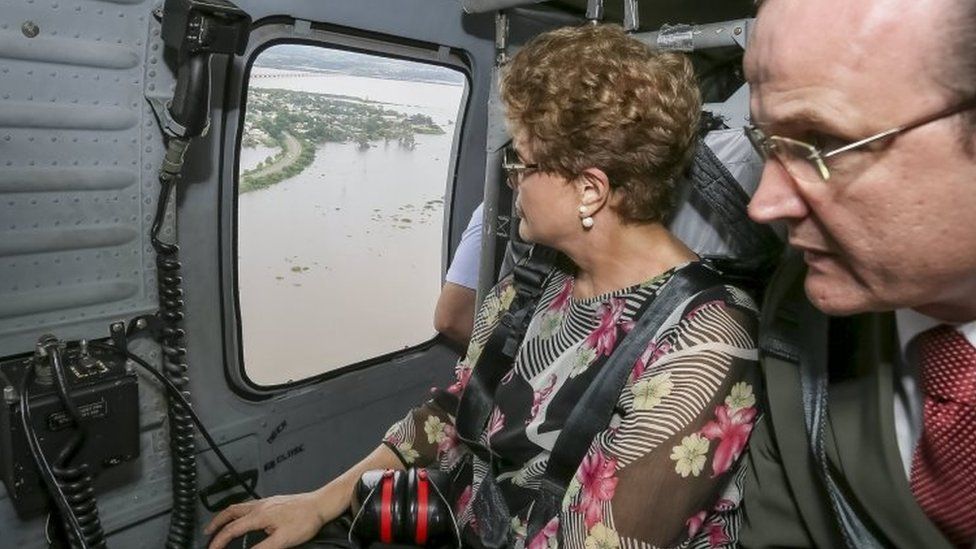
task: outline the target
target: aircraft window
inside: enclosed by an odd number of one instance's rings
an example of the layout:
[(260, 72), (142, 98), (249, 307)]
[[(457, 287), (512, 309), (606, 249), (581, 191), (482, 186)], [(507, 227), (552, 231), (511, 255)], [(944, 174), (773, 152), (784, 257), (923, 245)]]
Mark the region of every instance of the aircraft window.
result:
[(251, 383), (267, 386), (296, 381), (424, 343), (433, 337), (432, 316), (440, 286), (444, 220), (444, 197), (453, 169), (452, 156), (468, 80), (461, 71), (432, 64), (316, 46), (286, 44), (272, 46), (259, 54), (251, 68), (239, 158), (237, 226), (238, 286), (244, 370)]

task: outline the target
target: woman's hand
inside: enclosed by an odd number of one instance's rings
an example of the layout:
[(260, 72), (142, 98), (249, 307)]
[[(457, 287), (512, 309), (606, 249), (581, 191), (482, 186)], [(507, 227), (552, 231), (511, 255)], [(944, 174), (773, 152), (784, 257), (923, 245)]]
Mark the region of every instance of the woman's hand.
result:
[(404, 469), (401, 461), (393, 451), (381, 444), (367, 457), (328, 484), (315, 491), (301, 494), (277, 496), (255, 501), (232, 505), (215, 516), (203, 531), (207, 535), (215, 534), (208, 549), (222, 549), (232, 540), (254, 530), (263, 530), (269, 537), (252, 548), (255, 549), (276, 549), (295, 546), (310, 540), (327, 523), (340, 516), (349, 507), (354, 485), (365, 471), (376, 469)]
[(335, 487), (327, 486), (318, 491), (299, 494), (275, 496), (260, 500), (231, 505), (213, 518), (203, 531), (208, 535), (216, 532), (208, 549), (222, 549), (232, 540), (254, 530), (263, 530), (269, 537), (254, 547), (254, 549), (275, 549), (295, 546), (310, 540), (328, 522), (342, 514), (348, 505), (348, 498), (336, 493)]

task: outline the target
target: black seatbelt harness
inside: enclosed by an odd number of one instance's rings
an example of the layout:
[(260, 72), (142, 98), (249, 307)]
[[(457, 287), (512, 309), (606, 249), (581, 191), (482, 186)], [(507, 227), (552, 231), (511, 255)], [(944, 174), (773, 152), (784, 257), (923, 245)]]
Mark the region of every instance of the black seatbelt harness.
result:
[[(596, 435), (607, 428), (633, 366), (670, 314), (684, 301), (701, 291), (723, 283), (722, 275), (706, 260), (680, 269), (661, 287), (636, 321), (635, 327), (626, 335), (583, 395), (581, 401), (570, 414), (554, 445), (529, 517), (527, 539), (531, 539), (558, 512), (567, 488)], [(489, 451), (481, 446), (479, 440), (494, 406), (494, 394), (502, 378), (511, 368), (548, 278), (554, 269), (557, 253), (547, 248), (535, 246), (525, 260), (516, 265), (514, 272), (516, 296), (486, 343), (459, 402), (455, 424), (458, 436), (481, 460), (490, 461)]]
[(516, 294), (508, 309), (503, 312), (498, 325), (488, 339), (474, 368), (458, 405), (455, 426), (458, 437), (477, 453), (480, 448), (478, 441), (492, 411), (495, 391), (501, 379), (511, 367), (543, 291), (546, 281), (554, 269), (558, 253), (547, 247), (535, 245), (522, 261), (515, 265), (513, 272), (513, 282)]

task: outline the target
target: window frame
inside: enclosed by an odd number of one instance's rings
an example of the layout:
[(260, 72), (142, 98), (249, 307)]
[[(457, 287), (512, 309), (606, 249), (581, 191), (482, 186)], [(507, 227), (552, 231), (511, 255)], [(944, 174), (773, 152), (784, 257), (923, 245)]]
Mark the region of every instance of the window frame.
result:
[[(251, 70), (256, 59), (266, 50), (277, 45), (303, 45), (423, 63), (456, 70), (466, 79), (465, 89), (458, 107), (445, 183), (445, 195), (442, 225), (440, 277), (445, 272), (449, 250), (453, 197), (457, 180), (462, 141), (470, 112), (473, 80), (467, 54), (463, 50), (391, 37), (359, 33), (347, 29), (343, 31), (312, 25), (303, 27), (301, 20), (292, 24), (279, 21), (271, 21), (254, 27), (248, 49), (243, 59), (236, 82), (231, 77), (228, 91), (238, 90), (236, 124), (232, 151), (224, 156), (224, 162), (231, 162), (230, 171), (222, 167), (221, 172), (232, 174), (229, 180), (222, 178), (220, 204), (221, 228), (230, 234), (220, 236), (222, 319), (222, 338), (224, 346), (224, 371), (231, 389), (246, 400), (263, 400), (293, 389), (319, 383), (381, 364), (405, 359), (424, 352), (437, 345), (438, 333), (422, 342), (290, 382), (268, 385), (256, 383), (247, 374), (244, 357), (242, 313), (240, 300), (238, 247), (238, 183), (240, 175), (240, 156)], [(229, 254), (222, 248), (229, 245)]]

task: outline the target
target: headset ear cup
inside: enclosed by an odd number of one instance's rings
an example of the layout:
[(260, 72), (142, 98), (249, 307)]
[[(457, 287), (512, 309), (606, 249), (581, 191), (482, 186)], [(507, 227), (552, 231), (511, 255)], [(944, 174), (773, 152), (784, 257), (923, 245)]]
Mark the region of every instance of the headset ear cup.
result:
[(417, 474), (418, 468), (411, 468), (405, 472), (407, 486), (404, 492), (407, 496), (404, 507), (403, 535), (402, 540), (413, 540), (415, 536), (417, 521), (417, 485), (418, 479)]
[(398, 533), (395, 539), (400, 540), (410, 539), (411, 532), (409, 515), (411, 506), (410, 503), (413, 496), (411, 492), (410, 479), (413, 474), (414, 468), (396, 472), (396, 479), (395, 494), (397, 495), (393, 511), (394, 523), (394, 531)]
[(428, 482), (428, 515), (427, 528), (429, 533), (427, 545), (431, 547), (461, 547), (460, 536), (451, 505), (445, 494), (449, 493), (451, 486), (451, 480), (447, 474), (437, 470), (431, 470), (427, 472)]
[(351, 526), (352, 532), (362, 539), (382, 539), (384, 532), (396, 533), (393, 529), (384, 524), (389, 518), (395, 504), (390, 500), (395, 500), (394, 487), (390, 482), (394, 479), (394, 472), (390, 470), (376, 470), (365, 473), (358, 483), (354, 493), (353, 503), (354, 519)]
[(414, 509), (412, 513), (413, 521), (414, 540), (417, 545), (426, 546), (433, 546), (440, 545), (432, 543), (436, 533), (436, 522), (432, 519), (436, 518), (436, 498), (432, 482), (429, 475), (429, 471), (425, 469), (418, 469), (415, 474), (415, 488)]
[(350, 528), (353, 534), (365, 542), (375, 542), (432, 547), (460, 546), (460, 536), (450, 504), (446, 496), (452, 484), (448, 475), (440, 471), (414, 468), (404, 471), (382, 470), (369, 471), (362, 476), (355, 489), (352, 507), (354, 515)]

